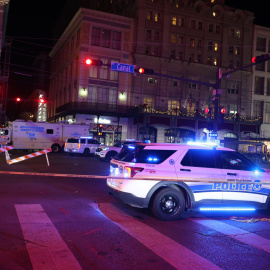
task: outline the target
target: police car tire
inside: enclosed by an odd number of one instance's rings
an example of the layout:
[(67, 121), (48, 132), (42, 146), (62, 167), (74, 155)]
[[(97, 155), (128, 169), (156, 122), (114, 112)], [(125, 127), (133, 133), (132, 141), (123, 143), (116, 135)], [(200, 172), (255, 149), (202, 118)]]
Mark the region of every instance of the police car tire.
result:
[(85, 156), (89, 156), (90, 154), (90, 149), (89, 148), (85, 148), (83, 154)]
[(109, 161), (114, 158), (117, 154), (117, 152), (113, 151), (111, 151), (107, 153), (105, 157), (105, 160), (108, 161)]
[(161, 190), (155, 195), (155, 196), (153, 200), (151, 208), (152, 212), (158, 219), (167, 221), (171, 221), (180, 219), (181, 216), (185, 209), (185, 199), (183, 194), (182, 191), (172, 188), (165, 188)]

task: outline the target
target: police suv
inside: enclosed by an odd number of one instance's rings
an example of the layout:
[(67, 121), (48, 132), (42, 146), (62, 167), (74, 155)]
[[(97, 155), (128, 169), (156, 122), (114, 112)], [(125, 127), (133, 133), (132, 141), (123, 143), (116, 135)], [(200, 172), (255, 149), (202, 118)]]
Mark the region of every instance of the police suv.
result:
[(217, 211), (218, 210), (236, 210), (245, 211), (259, 209), (269, 209), (270, 191), (270, 172), (259, 168), (248, 159), (232, 149), (204, 145), (145, 143), (139, 143), (134, 145), (124, 147), (121, 151), (110, 163), (110, 174), (107, 179), (107, 187), (110, 193), (117, 199), (132, 206), (142, 208), (146, 208), (150, 207), (153, 213), (158, 219), (165, 220), (177, 220), (185, 210), (198, 208), (201, 210)]

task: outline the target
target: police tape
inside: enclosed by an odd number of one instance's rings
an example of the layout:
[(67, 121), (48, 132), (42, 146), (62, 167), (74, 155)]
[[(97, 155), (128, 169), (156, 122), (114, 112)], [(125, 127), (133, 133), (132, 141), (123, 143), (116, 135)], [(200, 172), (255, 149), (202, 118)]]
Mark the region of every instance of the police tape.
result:
[[(47, 153), (52, 151), (50, 147), (49, 149), (45, 149), (38, 152), (33, 153), (28, 155), (23, 156), (13, 159), (10, 160), (8, 155), (6, 156), (6, 160), (8, 164), (11, 164), (26, 160), (45, 154), (47, 154)], [(48, 160), (47, 161), (48, 163)], [(49, 167), (49, 164), (48, 165)]]
[(13, 146), (8, 146), (4, 147), (1, 147), (0, 149), (0, 153), (3, 152), (5, 152), (7, 150), (12, 150), (13, 148)]
[(270, 218), (255, 218), (239, 217), (231, 217), (230, 220), (231, 220), (244, 223), (255, 223), (261, 221), (266, 221), (270, 222)]

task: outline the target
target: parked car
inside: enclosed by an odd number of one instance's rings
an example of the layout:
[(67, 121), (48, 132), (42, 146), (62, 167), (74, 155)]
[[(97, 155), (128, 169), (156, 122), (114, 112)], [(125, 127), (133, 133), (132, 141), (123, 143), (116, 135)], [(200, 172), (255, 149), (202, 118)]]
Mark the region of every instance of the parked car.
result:
[(131, 140), (127, 140), (125, 141), (120, 141), (116, 143), (112, 146), (105, 147), (107, 146), (97, 148), (95, 155), (102, 160), (109, 161), (115, 157), (121, 150), (124, 145), (134, 144), (135, 143), (140, 142), (142, 141)]
[(123, 147), (119, 154), (110, 162), (110, 174), (107, 179), (107, 185), (109, 193), (119, 200), (134, 207), (145, 208), (149, 207), (157, 218), (163, 220), (177, 220), (185, 210), (198, 208), (202, 211), (253, 211), (256, 209), (269, 209), (270, 199), (270, 173), (265, 170), (261, 169), (248, 159), (239, 153), (231, 149), (227, 148), (204, 145), (145, 143), (139, 143), (131, 146)]
[(79, 138), (69, 138), (67, 139), (64, 147), (64, 151), (70, 153), (78, 153), (87, 156), (91, 154), (95, 154), (96, 149), (101, 145), (99, 141), (96, 140), (91, 137), (81, 137)]

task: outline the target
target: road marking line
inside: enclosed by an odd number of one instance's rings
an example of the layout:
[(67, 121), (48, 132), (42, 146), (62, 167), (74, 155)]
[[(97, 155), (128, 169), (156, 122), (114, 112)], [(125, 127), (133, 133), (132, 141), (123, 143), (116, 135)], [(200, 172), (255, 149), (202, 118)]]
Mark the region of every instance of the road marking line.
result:
[(16, 204), (15, 206), (19, 220), (26, 243), (26, 247), (28, 251), (32, 264), (34, 270), (71, 270), (80, 270), (82, 269), (76, 259), (63, 240), (40, 204)]
[(261, 249), (269, 253), (270, 253), (270, 240), (264, 238), (248, 231), (229, 225), (223, 222), (218, 221), (205, 218), (207, 219), (189, 219), (189, 220), (200, 224), (215, 230), (235, 239), (239, 241), (254, 247), (257, 248)]
[(124, 213), (113, 205), (109, 203), (102, 203), (100, 204), (90, 203), (90, 206), (99, 211), (109, 219), (117, 224), (120, 228), (133, 237), (170, 264), (177, 269), (185, 270), (184, 269), (190, 270), (195, 269), (212, 269), (210, 270), (221, 269), (210, 262), (192, 251), (188, 249), (166, 236), (153, 229), (147, 225), (132, 218)]

